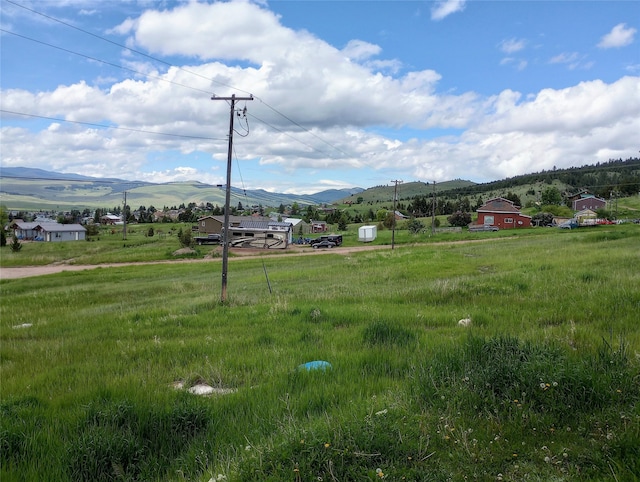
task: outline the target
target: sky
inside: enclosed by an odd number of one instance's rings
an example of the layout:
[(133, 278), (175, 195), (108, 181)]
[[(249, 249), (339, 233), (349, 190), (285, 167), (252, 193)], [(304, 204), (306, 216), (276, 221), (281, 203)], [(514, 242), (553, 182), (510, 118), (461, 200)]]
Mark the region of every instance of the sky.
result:
[(637, 157), (640, 150), (640, 1), (445, 0), (441, 1), (327, 0), (253, 1), (89, 0), (0, 0), (0, 167), (27, 167), (92, 176), (153, 182), (192, 181), (226, 185), (231, 107), (229, 100), (234, 95), (231, 184), (236, 187), (302, 195), (332, 189), (389, 185), (396, 181), (439, 182), (460, 179), (483, 183), (529, 173)]

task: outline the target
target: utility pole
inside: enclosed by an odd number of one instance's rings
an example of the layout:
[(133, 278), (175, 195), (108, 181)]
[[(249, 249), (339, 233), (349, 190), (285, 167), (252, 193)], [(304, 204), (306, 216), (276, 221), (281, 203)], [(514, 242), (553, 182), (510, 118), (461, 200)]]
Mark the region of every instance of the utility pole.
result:
[(127, 220), (126, 217), (126, 208), (127, 204), (126, 197), (127, 193), (128, 192), (124, 191), (124, 204), (122, 217), (123, 219), (123, 240), (126, 240), (126, 224)]
[(437, 182), (433, 181), (433, 190), (432, 211), (432, 235), (436, 234), (435, 233), (435, 220), (436, 200), (436, 183)]
[(219, 97), (214, 94), (210, 100), (223, 100), (230, 101), (230, 113), (227, 168), (226, 181), (225, 208), (224, 223), (222, 237), (223, 248), (222, 271), (222, 277), (221, 300), (222, 304), (226, 301), (227, 293), (228, 250), (229, 248), (229, 239), (228, 235), (229, 229), (229, 220), (230, 204), (231, 182), (232, 154), (233, 150), (233, 131), (235, 107), (236, 101), (242, 101), (253, 100), (253, 96), (245, 97), (236, 97), (234, 93), (231, 97)]
[(394, 193), (393, 208), (393, 213), (392, 234), (392, 250), (394, 249), (395, 243), (395, 238), (396, 216), (396, 210), (397, 194), (397, 190), (398, 184), (404, 182), (400, 180), (393, 180), (390, 182), (395, 183)]

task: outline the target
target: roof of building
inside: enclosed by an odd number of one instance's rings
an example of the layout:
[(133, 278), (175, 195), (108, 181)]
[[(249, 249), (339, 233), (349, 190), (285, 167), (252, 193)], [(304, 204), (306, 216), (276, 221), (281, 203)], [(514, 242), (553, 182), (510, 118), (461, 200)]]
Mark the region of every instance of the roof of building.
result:
[[(267, 221), (271, 220), (267, 217), (259, 216), (243, 216), (229, 215), (229, 222), (237, 224), (240, 223), (254, 221)], [(224, 223), (224, 215), (209, 215), (198, 218), (198, 222), (208, 219), (213, 219), (221, 223)]]
[(55, 222), (17, 222), (15, 221), (10, 224), (11, 229), (18, 229), (27, 231), (30, 230), (40, 230), (48, 232), (67, 232), (86, 231), (86, 228), (79, 224), (62, 224)]
[(499, 197), (487, 201), (484, 205), (477, 209), (477, 212), (483, 212), (506, 213), (516, 213), (520, 214), (519, 207), (515, 206), (514, 202), (504, 198)]
[(85, 227), (79, 224), (67, 224), (47, 223), (43, 223), (39, 225), (43, 231), (50, 232), (75, 232), (86, 231)]
[(290, 229), (292, 225), (288, 222), (266, 221), (261, 220), (257, 221), (253, 220), (248, 220), (240, 223), (239, 227), (243, 229), (247, 229), (266, 230), (276, 228), (281, 228)]

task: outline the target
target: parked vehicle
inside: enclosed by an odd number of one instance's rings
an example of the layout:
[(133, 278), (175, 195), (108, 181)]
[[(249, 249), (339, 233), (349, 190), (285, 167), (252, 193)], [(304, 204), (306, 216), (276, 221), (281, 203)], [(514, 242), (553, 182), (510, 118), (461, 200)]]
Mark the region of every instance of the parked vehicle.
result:
[(576, 219), (570, 219), (558, 225), (558, 228), (563, 229), (573, 229), (579, 227), (578, 223)]
[(287, 233), (282, 231), (260, 230), (240, 228), (234, 228), (230, 230), (229, 243), (230, 247), (239, 248), (278, 249), (286, 249), (288, 245), (288, 240)]
[(311, 244), (312, 246), (317, 243), (324, 241), (328, 241), (332, 243), (336, 246), (340, 246), (342, 243), (342, 235), (324, 235), (320, 237), (312, 240), (311, 239)]
[(337, 245), (335, 243), (328, 240), (323, 240), (312, 244), (313, 249), (326, 248), (333, 248)]
[(470, 225), (469, 228), (468, 228), (470, 232), (474, 232), (493, 231), (498, 231), (499, 227), (491, 225)]
[(222, 240), (221, 235), (219, 234), (209, 234), (206, 236), (198, 236), (194, 237), (194, 241), (199, 245), (208, 244), (220, 244)]

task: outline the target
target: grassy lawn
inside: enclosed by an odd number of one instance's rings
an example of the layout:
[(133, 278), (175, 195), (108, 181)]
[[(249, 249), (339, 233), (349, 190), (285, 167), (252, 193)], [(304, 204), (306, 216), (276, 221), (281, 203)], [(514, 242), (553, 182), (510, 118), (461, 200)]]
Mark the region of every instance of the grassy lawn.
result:
[[(0, 281), (0, 481), (187, 480), (214, 481), (511, 480), (638, 480), (640, 471), (640, 225), (620, 225), (564, 231), (543, 228), (514, 233), (475, 233), (411, 236), (405, 231), (396, 232), (397, 249), (303, 257), (272, 256), (234, 261), (229, 270), (228, 303), (220, 305), (220, 264), (204, 263), (127, 266)], [(133, 232), (129, 238), (77, 243), (72, 252), (53, 243), (26, 243), (18, 254), (2, 248), (2, 267), (47, 263), (64, 259), (79, 263), (169, 259), (178, 247), (175, 235), (149, 238)], [(202, 397), (184, 390), (201, 382), (232, 393)], [(332, 369), (306, 372), (297, 367), (314, 359), (330, 362)], [(345, 233), (345, 244), (357, 245), (357, 232)], [(466, 239), (489, 239), (481, 243), (435, 243)], [(390, 232), (384, 231), (376, 242), (390, 243)], [(463, 317), (473, 320), (468, 327), (458, 326)]]

